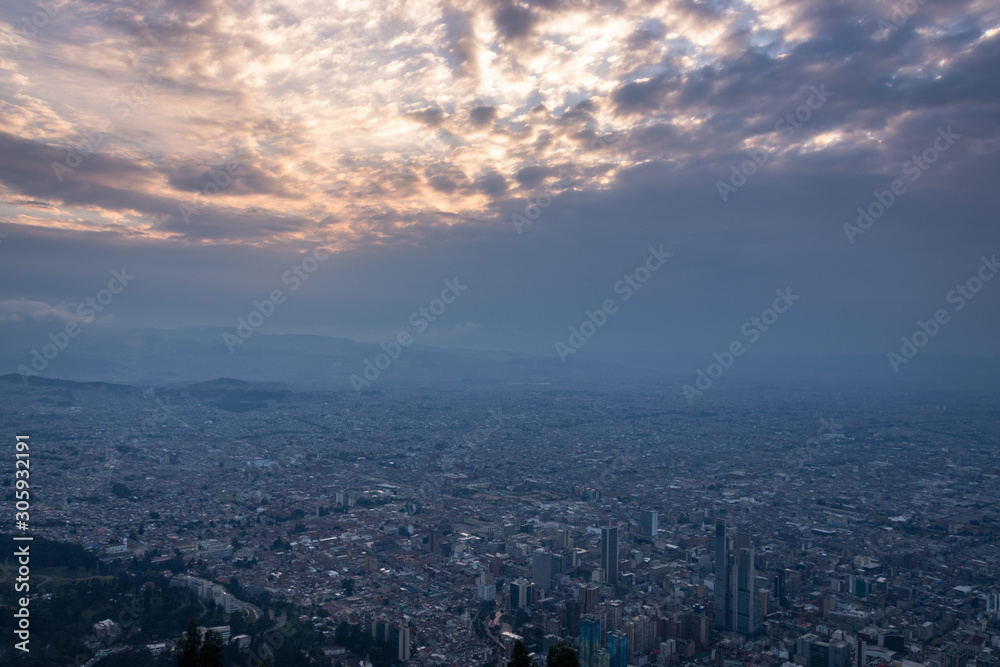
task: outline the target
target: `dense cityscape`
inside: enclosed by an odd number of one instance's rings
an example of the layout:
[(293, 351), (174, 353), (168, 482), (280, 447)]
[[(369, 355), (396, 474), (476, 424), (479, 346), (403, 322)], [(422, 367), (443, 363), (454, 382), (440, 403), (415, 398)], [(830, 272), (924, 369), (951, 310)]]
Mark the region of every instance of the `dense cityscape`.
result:
[(1000, 153), (1000, 1), (982, 0), (0, 0), (0, 667), (1000, 667)]
[[(727, 396), (699, 408), (664, 408), (676, 400), (676, 387), (614, 392), (521, 387), (504, 390), (308, 392), (222, 380), (168, 390), (38, 380), (26, 387), (12, 375), (3, 385), (3, 419), (16, 418), (33, 437), (34, 534), (89, 549), (107, 570), (138, 562), (174, 587), (189, 590), (233, 618), (272, 615), (269, 603), (289, 602), (316, 634), (322, 654), (308, 664), (361, 665), (367, 658), (336, 642), (342, 621), (390, 644), (390, 665), (503, 665), (519, 640), (541, 660), (553, 645), (568, 644), (588, 667), (677, 664), (830, 667), (994, 667), (1000, 642), (999, 471), (993, 449), (997, 431), (990, 396), (839, 396), (797, 391), (794, 409), (782, 390)], [(136, 626), (96, 617), (85, 643), (95, 656), (135, 649)], [(217, 624), (227, 644), (249, 650), (251, 637)], [(145, 648), (169, 656), (178, 637), (156, 637)]]

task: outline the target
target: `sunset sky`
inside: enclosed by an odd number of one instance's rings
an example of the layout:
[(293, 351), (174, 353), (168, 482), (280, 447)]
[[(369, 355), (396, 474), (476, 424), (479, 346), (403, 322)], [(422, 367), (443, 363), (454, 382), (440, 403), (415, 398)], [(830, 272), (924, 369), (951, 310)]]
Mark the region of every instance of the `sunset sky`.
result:
[[(712, 352), (738, 337), (741, 323), (770, 305), (778, 288), (791, 288), (802, 300), (760, 345), (770, 353), (885, 353), (946, 302), (946, 294), (1000, 249), (1000, 4), (990, 0), (845, 0), (438, 2), (0, 2), (0, 234), (0, 326), (70, 319), (77, 304), (106, 284), (112, 271), (126, 266), (137, 278), (97, 322), (104, 326), (230, 326), (282, 283), (281, 275), (320, 246), (333, 253), (266, 323), (263, 333), (316, 333), (379, 342), (407, 326), (407, 317), (456, 277), (469, 288), (419, 340), (431, 345), (518, 350), (553, 355), (553, 344), (615, 293), (613, 285), (661, 245), (673, 256), (610, 320), (587, 351)], [(933, 351), (999, 355), (1000, 280), (986, 285), (935, 341)], [(907, 187), (862, 235), (844, 231), (897, 178)], [(545, 206), (530, 226), (512, 223), (540, 195)], [(735, 188), (732, 173), (754, 155), (767, 157)], [(906, 165), (920, 155), (935, 155), (934, 164)]]

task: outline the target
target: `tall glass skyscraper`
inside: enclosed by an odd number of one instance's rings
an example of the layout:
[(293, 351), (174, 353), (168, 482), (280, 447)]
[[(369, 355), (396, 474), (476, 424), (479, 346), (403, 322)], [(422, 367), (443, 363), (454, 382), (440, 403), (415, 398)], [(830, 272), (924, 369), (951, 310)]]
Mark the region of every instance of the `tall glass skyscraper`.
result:
[(627, 667), (628, 649), (627, 634), (620, 631), (609, 633), (608, 640), (608, 651), (610, 655), (609, 667)]
[(642, 535), (656, 538), (658, 531), (658, 512), (655, 510), (642, 510), (640, 513), (640, 526)]
[(616, 584), (618, 580), (618, 561), (619, 557), (618, 548), (618, 526), (602, 527), (601, 558), (601, 566), (605, 574), (606, 582), (612, 585)]
[(731, 589), (729, 583), (730, 566), (729, 547), (727, 536), (725, 521), (717, 521), (715, 529), (715, 577), (714, 600), (714, 618), (716, 630), (732, 630), (731, 624), (732, 610)]
[(580, 633), (581, 631), (579, 658), (581, 667), (595, 667), (594, 662), (595, 657), (600, 645), (600, 622), (597, 616), (586, 614), (581, 616), (580, 623)]
[(716, 525), (714, 614), (715, 626), (719, 630), (736, 632), (749, 636), (757, 634), (762, 630), (762, 620), (756, 584), (756, 575), (754, 551), (749, 534), (739, 533), (730, 540), (724, 521), (718, 521)]

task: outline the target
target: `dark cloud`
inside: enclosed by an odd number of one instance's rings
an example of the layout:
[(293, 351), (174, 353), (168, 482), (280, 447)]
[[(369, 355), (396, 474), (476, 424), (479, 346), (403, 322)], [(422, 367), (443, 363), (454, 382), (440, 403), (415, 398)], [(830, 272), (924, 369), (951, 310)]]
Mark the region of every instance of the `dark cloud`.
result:
[[(287, 218), (266, 214), (253, 214), (221, 208), (211, 200), (215, 190), (205, 190), (211, 179), (190, 181), (198, 192), (178, 192), (176, 198), (147, 193), (158, 179), (159, 173), (143, 163), (100, 154), (86, 155), (75, 169), (56, 175), (52, 163), (66, 164), (67, 150), (26, 140), (0, 132), (0, 182), (25, 195), (45, 198), (66, 206), (91, 207), (131, 214), (136, 213), (154, 222), (158, 229), (183, 237), (200, 240), (259, 240), (278, 234), (289, 233), (310, 227), (311, 222), (305, 219)], [(236, 187), (248, 191), (255, 182), (252, 171), (249, 180), (235, 180)], [(187, 221), (183, 207), (188, 207)]]
[(510, 2), (503, 2), (493, 11), (493, 18), (494, 24), (502, 39), (506, 41), (515, 41), (528, 37), (531, 33), (538, 20), (531, 10)]
[[(74, 204), (98, 204), (98, 195), (92, 190), (103, 187), (107, 188), (113, 183), (121, 187), (138, 185), (152, 177), (155, 173), (144, 165), (127, 160), (95, 153), (84, 154), (76, 151), (74, 147), (63, 148), (25, 139), (0, 131), (0, 181), (24, 194)], [(66, 164), (77, 164), (75, 168), (69, 169)], [(58, 172), (53, 165), (62, 165)]]
[(248, 163), (246, 158), (235, 158), (230, 161), (207, 167), (198, 165), (184, 164), (162, 169), (168, 178), (168, 183), (177, 190), (183, 192), (204, 192), (209, 183), (225, 184), (223, 190), (228, 194), (265, 194), (283, 197), (292, 196), (281, 181), (260, 168)]
[[(144, 191), (156, 177), (156, 172), (141, 163), (97, 153), (82, 155), (73, 149), (64, 149), (23, 139), (6, 133), (0, 133), (0, 182), (25, 195), (54, 201), (69, 206), (97, 207), (117, 211), (136, 211), (159, 216), (168, 215), (177, 208), (175, 201), (149, 194)], [(67, 164), (77, 164), (74, 169), (65, 168)]]
[(534, 165), (526, 167), (519, 170), (515, 175), (515, 179), (521, 185), (528, 188), (532, 188), (542, 182), (546, 176), (550, 174), (552, 170), (547, 167)]
[(476, 180), (476, 186), (479, 191), (490, 196), (498, 196), (504, 194), (508, 189), (508, 183), (505, 177), (497, 171), (489, 171)]
[(479, 106), (472, 109), (469, 115), (471, 124), (475, 127), (482, 127), (490, 124), (495, 120), (497, 113), (497, 109), (492, 106)]
[(616, 112), (620, 114), (626, 114), (644, 112), (659, 109), (667, 92), (676, 88), (678, 82), (676, 77), (664, 74), (647, 80), (630, 82), (616, 89), (612, 95)]
[(636, 50), (645, 49), (657, 43), (665, 37), (667, 33), (667, 28), (663, 23), (657, 20), (653, 20), (644, 22), (633, 31), (628, 40), (629, 50)]
[(443, 110), (437, 107), (428, 107), (417, 111), (408, 112), (406, 116), (424, 124), (430, 127), (437, 127), (441, 125), (445, 119), (445, 114)]
[(472, 23), (472, 14), (450, 9), (444, 12), (442, 19), (446, 27), (446, 43), (454, 73), (459, 77), (466, 77), (478, 79), (479, 71), (479, 65), (476, 47), (476, 38)]
[(466, 174), (456, 167), (445, 164), (442, 168), (434, 170), (433, 173), (428, 173), (428, 182), (434, 190), (446, 194), (452, 194), (459, 191), (469, 191), (472, 187), (471, 181)]

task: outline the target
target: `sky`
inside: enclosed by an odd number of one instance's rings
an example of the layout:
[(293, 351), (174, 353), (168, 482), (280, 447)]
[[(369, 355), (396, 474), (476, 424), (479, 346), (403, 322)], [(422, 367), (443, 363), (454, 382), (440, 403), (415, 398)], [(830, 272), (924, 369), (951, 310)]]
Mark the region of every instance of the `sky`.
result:
[[(264, 333), (313, 333), (379, 343), (408, 330), (423, 344), (552, 355), (586, 320), (601, 320), (579, 355), (713, 353), (741, 341), (766, 354), (888, 354), (942, 309), (946, 314), (926, 348), (936, 354), (999, 355), (1000, 280), (992, 282), (992, 258), (1000, 252), (997, 213), (1000, 208), (1000, 5), (990, 0), (612, 0), (341, 2), (17, 2), (0, 3), (0, 327), (80, 321), (79, 304), (106, 288), (115, 270), (136, 276), (87, 326), (130, 327), (234, 326), (279, 289), (282, 297), (259, 328)], [(778, 289), (795, 298), (752, 342), (742, 327), (774, 305)], [(410, 317), (447, 290), (445, 280), (463, 287), (421, 331)]]

